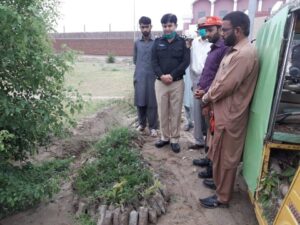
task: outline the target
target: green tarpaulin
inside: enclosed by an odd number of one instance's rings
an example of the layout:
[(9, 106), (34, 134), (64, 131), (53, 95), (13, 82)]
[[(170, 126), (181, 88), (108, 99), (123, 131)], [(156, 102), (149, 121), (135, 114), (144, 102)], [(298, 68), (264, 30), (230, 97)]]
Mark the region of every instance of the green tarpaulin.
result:
[(288, 11), (288, 6), (279, 11), (277, 14), (264, 24), (257, 37), (256, 46), (259, 54), (260, 64), (260, 72), (256, 88), (251, 107), (244, 153), (243, 174), (251, 193), (254, 194), (257, 187), (263, 160), (263, 142), (267, 132), (270, 115), (276, 82), (278, 74), (278, 64), (280, 53)]

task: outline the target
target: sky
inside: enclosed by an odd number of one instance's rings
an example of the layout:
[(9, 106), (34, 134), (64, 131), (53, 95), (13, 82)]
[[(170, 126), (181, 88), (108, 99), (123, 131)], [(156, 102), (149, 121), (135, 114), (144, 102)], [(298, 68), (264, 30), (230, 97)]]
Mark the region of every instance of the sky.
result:
[[(158, 31), (162, 30), (160, 22), (161, 17), (166, 13), (172, 13), (176, 15), (178, 19), (178, 30), (182, 29), (183, 25), (183, 18), (192, 17), (192, 2), (195, 0), (61, 0), (59, 7), (61, 17), (58, 21), (56, 29), (59, 32), (83, 32), (85, 28), (85, 32), (106, 31), (133, 31), (134, 27), (134, 20), (136, 29), (138, 31), (138, 19), (142, 16), (149, 16), (152, 20), (153, 30)], [(134, 4), (135, 6), (135, 21), (134, 18)]]

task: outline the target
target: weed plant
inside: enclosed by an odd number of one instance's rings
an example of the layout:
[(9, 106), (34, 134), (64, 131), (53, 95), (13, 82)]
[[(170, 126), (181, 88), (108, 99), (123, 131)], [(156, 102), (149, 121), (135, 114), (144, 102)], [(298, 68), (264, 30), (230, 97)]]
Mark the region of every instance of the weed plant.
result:
[(114, 55), (110, 53), (111, 54), (108, 54), (106, 61), (108, 63), (115, 63), (116, 61), (115, 56)]
[(80, 225), (96, 225), (96, 221), (95, 223), (92, 218), (87, 214), (84, 214), (84, 213), (80, 215), (77, 219), (77, 224)]

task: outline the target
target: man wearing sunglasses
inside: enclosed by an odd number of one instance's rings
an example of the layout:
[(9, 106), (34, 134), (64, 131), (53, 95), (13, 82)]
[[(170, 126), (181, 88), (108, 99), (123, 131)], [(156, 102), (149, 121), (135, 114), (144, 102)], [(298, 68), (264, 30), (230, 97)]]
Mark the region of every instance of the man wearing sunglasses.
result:
[(212, 104), (215, 120), (215, 125), (214, 134), (208, 156), (213, 162), (213, 179), (216, 186), (216, 194), (200, 200), (201, 205), (206, 208), (227, 207), (232, 195), (237, 168), (240, 161), (243, 150), (248, 119), (249, 105), (253, 95), (257, 79), (259, 67), (259, 63), (256, 49), (249, 43), (248, 38), (250, 26), (250, 21), (248, 16), (242, 12), (237, 11), (227, 14), (223, 19), (223, 23), (222, 28), (224, 40), (226, 45), (231, 47), (223, 59), (215, 78), (207, 93), (202, 98), (202, 102)]
[[(198, 88), (194, 91), (196, 99), (201, 99), (206, 92), (207, 92), (215, 78), (217, 72), (220, 64), (224, 56), (228, 50), (228, 47), (226, 46), (222, 37), (222, 30), (221, 32), (222, 21), (220, 17), (214, 16), (208, 16), (203, 24), (199, 24), (199, 29), (206, 29), (206, 36), (209, 42), (212, 43), (210, 50), (207, 55), (207, 56), (202, 73), (198, 82)], [(193, 160), (194, 165), (203, 167), (207, 167), (205, 171), (199, 172), (198, 177), (205, 179), (203, 182), (205, 186), (215, 189), (214, 184), (212, 180), (208, 180), (208, 178), (212, 178), (213, 175), (212, 170), (212, 164), (210, 160), (206, 157), (207, 158)], [(206, 142), (208, 147), (211, 140), (211, 132), (207, 130)], [(205, 115), (207, 123), (209, 123), (209, 116)], [(210, 106), (206, 106), (207, 109)]]
[(176, 34), (177, 22), (177, 17), (173, 14), (166, 14), (162, 17), (161, 22), (163, 29), (163, 37), (156, 39), (152, 49), (152, 63), (157, 79), (155, 83), (155, 88), (158, 107), (158, 111), (160, 122), (160, 126), (161, 136), (160, 140), (155, 143), (156, 148), (160, 148), (170, 143), (172, 151), (176, 153), (180, 153), (180, 147), (179, 143), (180, 131), (181, 114), (183, 99), (184, 87), (183, 76), (187, 67), (188, 67), (190, 59), (190, 52), (186, 45), (185, 40)]
[(137, 107), (138, 119), (139, 125), (137, 129), (139, 131), (143, 131), (145, 128), (148, 121), (150, 136), (155, 137), (157, 136), (158, 121), (157, 110), (157, 106), (155, 94), (154, 85), (156, 79), (155, 74), (152, 67), (151, 58), (152, 52), (152, 48), (154, 41), (151, 37), (151, 31), (152, 27), (150, 18), (144, 16), (139, 19), (140, 30), (142, 34), (142, 38), (136, 41), (134, 47), (134, 54), (133, 61), (136, 66), (134, 76), (134, 87), (135, 91), (134, 96), (134, 102)]

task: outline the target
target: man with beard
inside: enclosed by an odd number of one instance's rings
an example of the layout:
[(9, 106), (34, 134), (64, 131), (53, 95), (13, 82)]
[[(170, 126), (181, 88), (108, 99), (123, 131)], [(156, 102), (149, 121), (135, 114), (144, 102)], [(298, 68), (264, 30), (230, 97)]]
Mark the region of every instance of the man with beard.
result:
[(155, 88), (158, 107), (158, 111), (160, 122), (161, 139), (155, 143), (156, 148), (160, 148), (170, 143), (172, 151), (176, 153), (180, 153), (180, 147), (179, 143), (180, 131), (181, 114), (183, 99), (184, 87), (183, 76), (187, 67), (188, 67), (190, 60), (190, 52), (186, 45), (185, 40), (177, 35), (175, 31), (177, 27), (177, 17), (173, 14), (166, 14), (162, 17), (161, 22), (163, 29), (163, 37), (156, 39), (152, 49), (152, 63), (157, 79), (155, 83)]
[(150, 134), (153, 138), (157, 136), (158, 117), (157, 114), (157, 106), (154, 85), (156, 77), (152, 66), (151, 60), (152, 48), (154, 41), (151, 37), (151, 31), (152, 27), (151, 23), (151, 19), (143, 16), (139, 20), (140, 29), (142, 34), (142, 38), (136, 41), (134, 47), (134, 56), (133, 61), (136, 66), (134, 76), (134, 87), (135, 91), (134, 96), (134, 102), (137, 107), (138, 119), (139, 125), (137, 129), (138, 131), (142, 131), (146, 128), (147, 120), (149, 126)]
[[(201, 99), (208, 90), (210, 88), (211, 84), (215, 78), (217, 72), (220, 64), (224, 56), (228, 50), (228, 47), (224, 44), (224, 40), (221, 36), (221, 28), (222, 22), (221, 18), (214, 16), (210, 17), (207, 17), (205, 22), (198, 27), (206, 30), (206, 36), (209, 42), (212, 43), (210, 52), (208, 53), (202, 73), (198, 82), (198, 88), (195, 92), (195, 98)], [(207, 158), (193, 160), (193, 164), (199, 166), (203, 167), (207, 167), (206, 171), (199, 172), (198, 176), (201, 178), (212, 178), (213, 174), (212, 173), (212, 164), (210, 160), (206, 157)], [(214, 185), (212, 181), (207, 179), (203, 181), (204, 185), (214, 189)], [(211, 139), (211, 134), (209, 130), (207, 132), (206, 142), (208, 147)], [(208, 115), (205, 115), (207, 123), (209, 122)]]
[(250, 22), (249, 17), (243, 12), (236, 11), (228, 14), (223, 18), (223, 23), (222, 28), (225, 44), (231, 47), (221, 62), (219, 69), (213, 82), (207, 93), (203, 96), (202, 101), (205, 103), (211, 103), (215, 119), (215, 124), (214, 133), (208, 156), (213, 162), (213, 179), (216, 186), (216, 194), (207, 198), (200, 199), (201, 205), (206, 208), (227, 207), (232, 195), (237, 168), (240, 161), (243, 150), (246, 133), (246, 129), (248, 120), (249, 106), (256, 85), (259, 63), (256, 50), (249, 42), (247, 38), (249, 34)]

